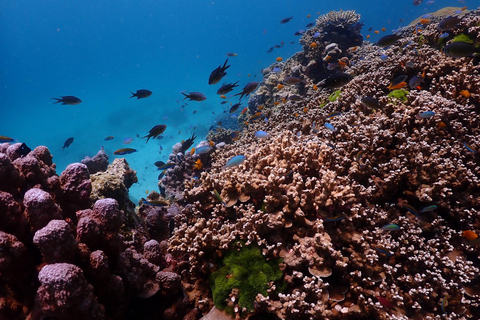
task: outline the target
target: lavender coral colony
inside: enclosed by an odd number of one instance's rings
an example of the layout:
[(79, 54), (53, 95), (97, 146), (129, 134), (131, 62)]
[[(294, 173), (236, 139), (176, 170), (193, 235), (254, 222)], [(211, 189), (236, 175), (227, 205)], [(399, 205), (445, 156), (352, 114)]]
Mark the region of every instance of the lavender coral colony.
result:
[(40, 146), (31, 151), (22, 143), (0, 143), (0, 319), (198, 319), (210, 313), (226, 318), (277, 319), (478, 319), (480, 312), (480, 237), (480, 69), (479, 65), (480, 11), (463, 11), (452, 16), (435, 15), (380, 39), (376, 45), (362, 40), (360, 16), (351, 10), (320, 15), (315, 25), (301, 36), (302, 51), (265, 69), (263, 81), (249, 100), (248, 109), (238, 118), (242, 131), (234, 133), (218, 129), (191, 151), (195, 137), (175, 146), (167, 164), (160, 164), (159, 190), (142, 199), (136, 209), (128, 198), (128, 189), (137, 178), (124, 159), (116, 159), (111, 165), (104, 153), (71, 165), (58, 177), (48, 149)]

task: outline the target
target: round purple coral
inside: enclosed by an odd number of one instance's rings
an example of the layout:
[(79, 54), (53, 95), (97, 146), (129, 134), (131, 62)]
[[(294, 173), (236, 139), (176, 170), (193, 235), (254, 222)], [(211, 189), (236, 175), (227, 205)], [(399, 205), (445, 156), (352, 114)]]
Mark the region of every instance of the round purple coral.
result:
[(78, 203), (82, 203), (88, 201), (92, 188), (88, 169), (86, 165), (79, 163), (74, 163), (69, 165), (62, 173), (60, 177), (61, 188), (63, 189), (65, 197), (72, 202)]
[(51, 220), (45, 227), (37, 231), (33, 239), (34, 244), (40, 249), (47, 263), (70, 262), (74, 261), (77, 250), (77, 242), (70, 232), (70, 228), (67, 222), (63, 220)]
[(32, 230), (36, 231), (42, 228), (48, 224), (48, 222), (54, 219), (63, 219), (61, 210), (55, 203), (53, 199), (50, 194), (40, 189), (36, 188), (32, 188), (25, 193), (24, 198), (25, 214), (30, 225)]
[(93, 293), (93, 288), (86, 280), (81, 269), (74, 265), (66, 263), (58, 263), (56, 264), (46, 265), (40, 272), (38, 277), (41, 284), (37, 291), (36, 308), (37, 318), (50, 317), (58, 319), (105, 319), (104, 309), (97, 301)]
[(118, 232), (124, 220), (124, 212), (119, 209), (118, 202), (114, 199), (109, 198), (96, 201), (93, 208), (93, 217), (102, 228), (103, 230), (108, 231)]

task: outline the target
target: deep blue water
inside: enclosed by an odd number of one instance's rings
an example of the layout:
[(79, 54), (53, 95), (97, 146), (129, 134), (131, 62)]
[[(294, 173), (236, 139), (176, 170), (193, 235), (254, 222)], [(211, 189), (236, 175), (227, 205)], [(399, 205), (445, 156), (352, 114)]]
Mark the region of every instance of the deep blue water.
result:
[[(383, 1), (345, 1), (291, 0), (287, 1), (237, 0), (210, 1), (194, 0), (175, 1), (131, 0), (68, 1), (50, 0), (37, 1), (0, 0), (0, 133), (25, 143), (32, 148), (38, 145), (45, 145), (52, 151), (59, 175), (69, 163), (78, 162), (86, 156), (92, 156), (103, 146), (113, 162), (113, 150), (124, 147), (136, 148), (139, 152), (125, 156), (133, 169), (137, 171), (139, 183), (131, 188), (131, 195), (135, 200), (144, 195), (146, 190), (157, 190), (157, 171), (153, 163), (158, 160), (166, 161), (172, 145), (196, 133), (198, 143), (216, 119), (229, 105), (220, 105), (221, 99), (215, 94), (220, 84), (208, 86), (209, 73), (225, 61), (227, 52), (235, 52), (238, 56), (229, 58), (230, 67), (221, 83), (239, 81), (239, 89), (252, 80), (261, 81), (261, 69), (268, 66), (279, 56), (287, 58), (301, 49), (294, 33), (321, 15), (333, 10), (355, 10), (360, 13), (364, 22), (363, 35), (372, 34), (372, 42), (380, 37), (366, 30), (386, 28), (388, 33), (422, 15), (447, 6), (475, 6), (475, 1), (439, 0), (427, 5), (427, 0), (415, 7), (411, 0)], [(162, 123), (168, 126), (162, 140), (150, 140), (147, 145), (142, 137), (155, 125)], [(201, 91), (208, 97), (205, 102), (190, 102), (183, 108), (181, 91)], [(54, 104), (51, 98), (66, 95), (78, 96), (84, 102), (73, 106)], [(153, 95), (145, 99), (129, 99), (130, 93), (143, 88), (153, 91)], [(74, 142), (68, 149), (62, 150), (63, 142), (70, 137), (74, 137)], [(267, 54), (268, 48), (283, 41), (284, 47)], [(123, 145), (122, 139), (131, 136), (134, 140), (130, 145)], [(293, 15), (293, 20), (286, 24), (279, 24), (280, 20)], [(113, 141), (104, 141), (105, 136), (115, 136)], [(160, 144), (164, 150), (159, 154)]]

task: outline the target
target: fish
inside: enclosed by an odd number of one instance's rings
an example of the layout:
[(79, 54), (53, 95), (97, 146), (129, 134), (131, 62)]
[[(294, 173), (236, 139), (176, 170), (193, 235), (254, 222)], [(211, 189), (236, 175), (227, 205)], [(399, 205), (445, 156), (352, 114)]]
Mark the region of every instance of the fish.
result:
[(14, 140), (15, 139), (5, 136), (1, 136), (0, 134), (0, 143), (9, 142), (13, 142)]
[(396, 224), (389, 224), (382, 226), (382, 229), (387, 231), (391, 231), (400, 229), (400, 227)]
[(442, 299), (441, 305), (441, 309), (443, 313), (447, 313), (446, 312), (445, 308), (448, 306), (448, 300), (449, 296), (448, 295), (446, 296)]
[(296, 36), (300, 36), (304, 34), (305, 32), (305, 30), (301, 29), (297, 31), (293, 34)]
[(310, 28), (314, 26), (316, 24), (314, 23), (308, 23), (306, 26), (306, 28)]
[(288, 98), (289, 101), (301, 101), (304, 99), (300, 96), (295, 94), (293, 95), (289, 95)]
[(292, 85), (300, 83), (301, 83), (305, 82), (300, 78), (292, 76), (290, 76), (283, 79), (283, 83), (288, 85)]
[(208, 84), (211, 85), (218, 83), (227, 73), (224, 71), (230, 67), (230, 65), (227, 66), (228, 60), (227, 58), (223, 66), (220, 66), (213, 70), (210, 75), (209, 77)]
[(265, 139), (269, 137), (269, 134), (267, 132), (263, 131), (258, 131), (253, 135), (257, 138), (260, 139)]
[(129, 137), (128, 137), (124, 139), (123, 138), (123, 143), (126, 144), (131, 144), (129, 143), (133, 142), (133, 138)]
[(196, 137), (194, 132), (192, 135), (192, 136), (185, 141), (182, 141), (180, 152), (185, 153), (193, 144)]
[(472, 241), (477, 239), (478, 238), (478, 234), (470, 230), (466, 230), (462, 232), (462, 236), (466, 238), (468, 241)]
[(409, 80), (408, 84), (411, 89), (418, 89), (423, 81), (424, 81), (424, 77), (420, 76), (414, 76)]
[(216, 198), (225, 206), (226, 206), (226, 203), (225, 203), (216, 189), (213, 190), (213, 191)]
[(31, 149), (24, 143), (20, 144), (22, 145), (14, 152), (23, 157), (27, 155), (31, 152)]
[(400, 39), (401, 39), (401, 36), (394, 34), (389, 34), (391, 35), (386, 35), (381, 38), (377, 41), (377, 46), (382, 47), (387, 47), (394, 44), (395, 43)]
[(227, 53), (226, 56), (231, 57), (237, 56), (239, 54), (233, 53)]
[(241, 105), (241, 103), (239, 102), (231, 106), (230, 111), (229, 109), (229, 113), (233, 113), (237, 111)]
[(293, 18), (293, 16), (287, 18), (285, 18), (280, 21), (281, 24), (284, 24), (290, 22)]
[(350, 75), (346, 73), (340, 72), (338, 72), (328, 77), (325, 81), (323, 85), (324, 88), (337, 88), (341, 87), (346, 84), (354, 78)]
[(463, 143), (467, 150), (474, 153), (476, 153), (478, 152), (474, 150), (470, 145), (465, 142)]
[(393, 304), (387, 299), (383, 297), (378, 296), (376, 297), (380, 304), (384, 307), (388, 309), (393, 309), (395, 308)]
[(419, 214), (416, 209), (412, 206), (407, 204), (404, 204), (403, 207), (412, 213), (417, 217), (420, 218)]
[(386, 248), (380, 247), (375, 247), (375, 249), (381, 253), (386, 255), (388, 256), (392, 256), (392, 253), (385, 249)]
[(465, 42), (454, 42), (447, 45), (446, 45), (442, 48), (442, 52), (446, 55), (453, 58), (459, 58), (472, 56), (477, 53), (478, 53), (479, 49), (473, 44)]
[(178, 164), (174, 163), (167, 163), (160, 166), (157, 166), (159, 170), (164, 170), (175, 167)]
[(82, 102), (82, 100), (74, 96), (61, 96), (61, 98), (53, 98), (51, 99), (58, 100), (53, 104), (60, 103), (63, 105), (76, 105)]
[(450, 35), (450, 34), (446, 32), (446, 33), (441, 34), (439, 37), (439, 39), (445, 39), (449, 37)]
[(267, 51), (267, 53), (271, 53), (273, 51), (274, 47), (270, 47)]
[(226, 101), (223, 101), (219, 104), (223, 104), (221, 105), (228, 103), (228, 101), (224, 100)]
[(420, 212), (421, 213), (423, 213), (435, 210), (438, 207), (435, 205), (429, 205), (431, 206), (427, 206), (423, 208)]
[(151, 137), (155, 138), (166, 130), (167, 126), (162, 124), (158, 124), (160, 125), (155, 125), (149, 132), (149, 134), (141, 138), (147, 138), (146, 143)]
[(204, 154), (208, 153), (213, 150), (213, 147), (209, 146), (204, 146), (196, 148), (195, 153), (198, 154)]
[(462, 20), (460, 18), (452, 16), (449, 16), (440, 21), (437, 26), (437, 29), (441, 31), (447, 31), (452, 29), (458, 25)]
[(196, 101), (200, 102), (205, 100), (207, 99), (205, 95), (203, 93), (197, 92), (191, 92), (188, 94), (186, 94), (182, 92), (182, 93), (185, 97), (183, 100), (187, 99), (188, 97), (189, 101)]
[(329, 217), (325, 219), (328, 223), (329, 222), (339, 221), (345, 218), (346, 216), (343, 214), (341, 214), (333, 217)]
[(162, 161), (156, 161), (154, 164), (155, 166), (160, 167), (166, 164)]
[(249, 121), (257, 120), (258, 119), (262, 117), (264, 115), (260, 112), (256, 112), (256, 113), (252, 115), (249, 119)]
[(313, 38), (317, 38), (321, 36), (321, 33), (320, 32), (316, 32), (313, 36)]
[(336, 132), (336, 130), (333, 125), (329, 123), (326, 123), (324, 124), (327, 129), (333, 132)]
[(165, 175), (167, 170), (166, 169), (162, 171), (159, 175), (157, 179), (158, 180), (162, 179)]
[(163, 199), (153, 200), (147, 201), (142, 199), (140, 202), (140, 204), (145, 204), (151, 206), (155, 206), (160, 207), (167, 206), (171, 203), (168, 201)]
[(435, 114), (435, 112), (431, 111), (427, 111), (422, 113), (421, 113), (417, 116), (420, 118), (424, 119), (433, 117)]
[(195, 162), (194, 167), (192, 167), (196, 170), (198, 170), (202, 169), (203, 165), (202, 161), (200, 160), (202, 159), (197, 159)]
[(63, 147), (62, 148), (63, 151), (66, 147), (67, 148), (73, 143), (74, 139), (75, 138), (71, 137), (67, 139), (66, 138), (66, 142), (65, 140)]
[(220, 87), (217, 91), (217, 94), (222, 95), (224, 95), (232, 91), (234, 89), (232, 88), (238, 87), (237, 83), (239, 82), (237, 80), (235, 83), (225, 84)]
[(394, 78), (388, 87), (389, 90), (399, 89), (404, 87), (407, 85), (405, 81), (408, 77), (407, 75), (400, 75), (395, 78)]
[(136, 97), (139, 99), (146, 98), (152, 95), (152, 92), (150, 90), (144, 89), (140, 89), (139, 91), (138, 89), (136, 93), (131, 92), (132, 96), (129, 98)]
[(240, 100), (244, 97), (242, 96), (248, 95), (253, 92), (257, 89), (260, 83), (258, 82), (250, 82), (243, 88), (242, 92), (239, 93), (234, 95), (235, 96), (240, 95), (239, 101)]
[(381, 105), (375, 98), (369, 97), (368, 96), (366, 97), (361, 98), (361, 102), (364, 107), (370, 109), (382, 109), (386, 106)]
[(229, 168), (237, 166), (241, 164), (245, 161), (246, 157), (243, 155), (238, 155), (229, 159), (225, 165), (224, 164), (223, 168)]
[(108, 136), (103, 140), (108, 141), (112, 140), (115, 138), (112, 136)]
[(422, 0), (413, 0), (413, 4), (417, 6), (418, 5), (419, 5), (424, 1)]
[(121, 155), (130, 154), (135, 152), (138, 150), (131, 148), (122, 148), (117, 150), (113, 153), (116, 155)]

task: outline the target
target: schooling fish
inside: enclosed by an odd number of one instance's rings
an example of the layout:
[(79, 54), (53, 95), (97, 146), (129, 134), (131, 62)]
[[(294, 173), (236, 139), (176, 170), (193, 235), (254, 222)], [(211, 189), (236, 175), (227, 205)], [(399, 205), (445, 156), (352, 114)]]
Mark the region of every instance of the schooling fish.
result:
[(63, 105), (76, 105), (82, 102), (83, 101), (74, 96), (63, 96), (60, 98), (51, 98), (58, 101), (54, 102), (55, 103), (60, 103)]
[(384, 36), (377, 41), (377, 46), (382, 47), (382, 48), (385, 47), (392, 45), (398, 41), (400, 38), (401, 40), (401, 36), (395, 35), (396, 34), (392, 34)]
[(406, 75), (400, 75), (398, 76), (392, 80), (391, 84), (387, 88), (391, 90), (398, 89), (405, 87), (408, 84), (404, 81), (409, 77)]
[(228, 168), (232, 167), (237, 166), (243, 163), (245, 159), (245, 156), (243, 155), (237, 155), (228, 160), (226, 164), (222, 167), (224, 168)]
[(242, 96), (248, 95), (257, 89), (259, 85), (259, 82), (249, 82), (243, 89), (241, 93), (235, 94), (235, 96), (240, 95), (240, 100), (244, 97)]
[(15, 139), (5, 136), (1, 136), (0, 134), (0, 143), (9, 142), (13, 142), (14, 140)]
[(238, 83), (238, 81), (234, 83), (226, 84), (222, 86), (217, 90), (217, 94), (222, 95), (224, 95), (232, 91), (234, 89), (232, 88), (238, 87), (237, 83)]
[(231, 106), (230, 111), (229, 109), (229, 113), (233, 113), (238, 110), (241, 105), (241, 103), (239, 102)]
[(457, 58), (472, 56), (480, 50), (473, 44), (465, 42), (454, 42), (447, 45), (446, 45), (442, 48), (442, 52), (446, 55), (450, 57)]
[(341, 87), (346, 84), (351, 80), (353, 79), (353, 77), (346, 73), (340, 72), (332, 75), (328, 77), (323, 85), (323, 87), (328, 88), (337, 88)]
[(230, 67), (230, 65), (227, 66), (228, 60), (227, 58), (223, 66), (220, 66), (216, 68), (216, 69), (212, 71), (209, 77), (208, 83), (211, 85), (218, 83), (227, 73), (224, 71)]
[(151, 96), (152, 94), (152, 92), (146, 89), (140, 89), (139, 91), (138, 89), (136, 93), (131, 92), (132, 96), (129, 98), (136, 97), (137, 97), (137, 99), (145, 98)]
[(196, 148), (195, 153), (198, 154), (204, 154), (208, 153), (214, 149), (210, 146), (204, 146)]
[(162, 124), (161, 124), (153, 127), (149, 132), (149, 134), (141, 138), (147, 138), (146, 142), (148, 142), (148, 141), (151, 137), (156, 138), (156, 137), (164, 132), (167, 126)]
[(129, 154), (133, 153), (137, 151), (136, 149), (128, 148), (122, 148), (117, 150), (113, 153), (116, 155), (122, 155)]
[(199, 101), (199, 102), (203, 101), (207, 99), (205, 95), (203, 93), (197, 92), (191, 92), (188, 94), (186, 94), (182, 92), (182, 94), (186, 97), (182, 100), (189, 98), (189, 101)]
[(67, 148), (71, 145), (74, 140), (74, 139), (75, 138), (71, 137), (69, 138), (65, 141), (63, 146), (62, 149), (63, 151), (66, 147)]

